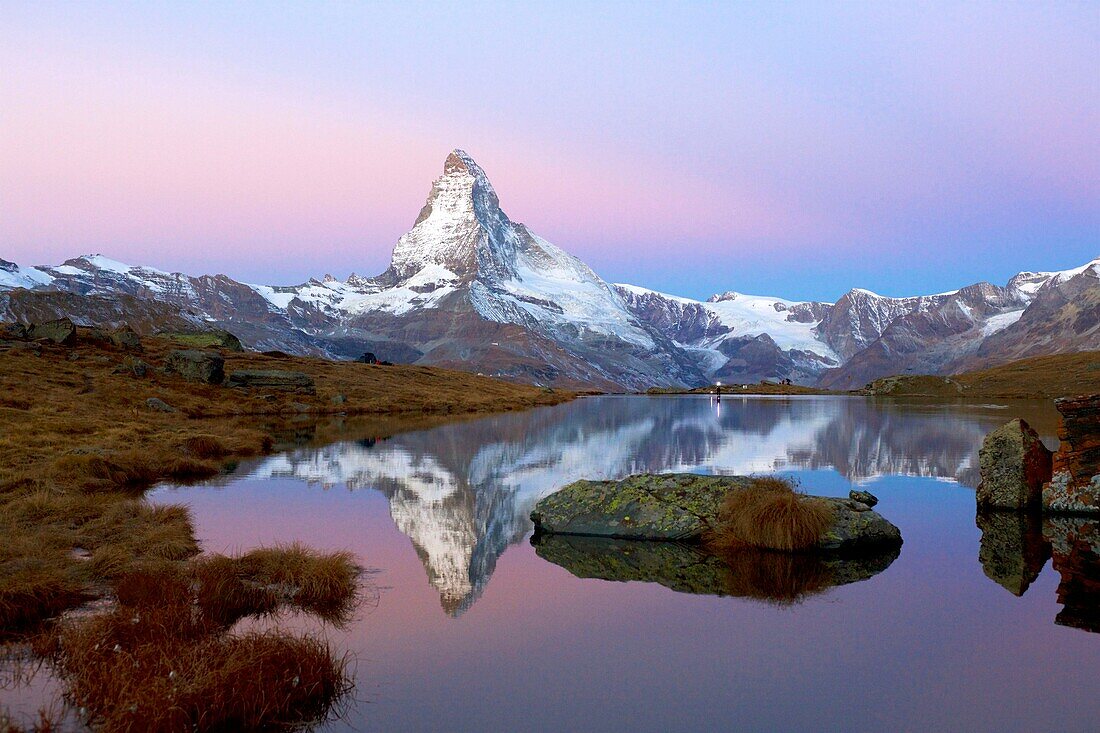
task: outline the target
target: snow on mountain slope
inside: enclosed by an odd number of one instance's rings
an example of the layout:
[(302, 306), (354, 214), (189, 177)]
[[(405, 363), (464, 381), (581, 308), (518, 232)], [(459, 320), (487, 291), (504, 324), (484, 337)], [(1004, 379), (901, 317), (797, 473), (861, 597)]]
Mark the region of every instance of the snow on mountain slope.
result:
[[(840, 362), (828, 344), (817, 335), (816, 330), (829, 304), (809, 303), (729, 292), (714, 296), (705, 302), (670, 295), (626, 284), (617, 284), (616, 288), (638, 318), (665, 332), (698, 361), (705, 374), (734, 379), (740, 377), (778, 378), (793, 377), (802, 381)], [(751, 360), (743, 350), (746, 345), (757, 354)]]
[(31, 267), (21, 267), (17, 264), (0, 259), (0, 290), (20, 288), (32, 289), (47, 286), (54, 280), (49, 274), (37, 268)]
[[(0, 259), (0, 291), (27, 290), (108, 297), (123, 295), (176, 307), (187, 320), (208, 323), (236, 332), (246, 344), (259, 348), (346, 357), (368, 350), (393, 355), (392, 359), (460, 368), (547, 385), (640, 389), (655, 385), (699, 385), (715, 379), (742, 381), (789, 378), (801, 383), (827, 383), (832, 371), (854, 386), (867, 376), (916, 369), (936, 370), (990, 342), (1007, 346), (985, 349), (994, 358), (1011, 343), (1015, 354), (1043, 335), (1045, 319), (1057, 319), (1075, 347), (1100, 348), (1093, 335), (1096, 316), (1073, 305), (1090, 301), (1100, 273), (1100, 259), (1060, 272), (1019, 273), (1004, 288), (983, 283), (936, 295), (894, 298), (855, 288), (834, 303), (804, 302), (727, 292), (701, 302), (629, 285), (609, 285), (580, 260), (507, 217), (484, 170), (463, 150), (450, 153), (411, 229), (395, 243), (389, 269), (375, 277), (324, 278), (293, 286), (247, 285), (222, 275), (196, 277), (128, 265), (97, 254), (79, 257), (55, 266), (22, 267)], [(77, 316), (78, 299), (56, 298), (56, 314)], [(1013, 335), (1025, 327), (1029, 337)]]

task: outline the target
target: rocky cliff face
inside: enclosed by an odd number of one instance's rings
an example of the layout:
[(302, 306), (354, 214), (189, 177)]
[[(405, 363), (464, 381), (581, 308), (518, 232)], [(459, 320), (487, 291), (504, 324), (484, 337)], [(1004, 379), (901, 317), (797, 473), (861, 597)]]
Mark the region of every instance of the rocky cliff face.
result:
[[(1100, 348), (1100, 261), (1063, 273), (1020, 273), (1004, 287), (981, 283), (939, 295), (889, 298), (856, 288), (833, 304), (725, 292), (702, 302), (627, 285), (610, 285), (579, 260), (506, 216), (488, 176), (468, 154), (457, 149), (449, 155), (410, 231), (398, 239), (388, 269), (376, 277), (325, 278), (293, 286), (250, 285), (219, 275), (190, 276), (123, 264), (98, 255), (81, 256), (57, 266), (24, 267), (0, 259), (0, 319), (22, 319), (33, 309), (39, 319), (68, 316), (79, 322), (133, 310), (144, 321), (173, 318), (205, 323), (235, 332), (249, 347), (350, 358), (371, 350), (384, 358), (453, 367), (538, 384), (622, 389), (790, 378), (798, 383), (854, 389), (878, 377), (901, 373), (944, 373), (1033, 355)], [(163, 311), (147, 308), (136, 303), (156, 303)]]
[(1089, 513), (1100, 513), (1100, 423), (1100, 395), (1094, 395), (1055, 400), (1055, 405), (1063, 417), (1059, 432), (1060, 446), (1053, 459), (1053, 479), (1043, 490), (1042, 499), (1044, 509), (1056, 512)]

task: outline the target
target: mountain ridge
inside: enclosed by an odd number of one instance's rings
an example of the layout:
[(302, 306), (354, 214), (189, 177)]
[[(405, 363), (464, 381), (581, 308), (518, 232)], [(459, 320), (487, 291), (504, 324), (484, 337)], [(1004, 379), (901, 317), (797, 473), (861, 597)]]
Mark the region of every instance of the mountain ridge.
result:
[(656, 386), (698, 386), (718, 379), (739, 382), (789, 378), (798, 383), (849, 389), (892, 373), (966, 368), (1039, 353), (1100, 348), (1100, 259), (1062, 272), (1021, 272), (1002, 286), (981, 282), (944, 293), (896, 298), (853, 287), (834, 303), (792, 300), (727, 291), (700, 301), (628, 284), (604, 282), (587, 264), (506, 216), (486, 172), (466, 153), (458, 148), (450, 153), (411, 229), (396, 242), (389, 267), (377, 276), (315, 279), (293, 286), (254, 285), (220, 275), (191, 276), (121, 263), (98, 254), (76, 257), (56, 266), (23, 267), (0, 259), (0, 320), (26, 318), (23, 290), (37, 294), (34, 313), (49, 312), (50, 293), (58, 293), (55, 314), (84, 318), (72, 296), (129, 298), (127, 310), (144, 301), (179, 308), (181, 317), (233, 331), (251, 347), (347, 358), (369, 350), (391, 360), (455, 367), (535, 384), (633, 390)]

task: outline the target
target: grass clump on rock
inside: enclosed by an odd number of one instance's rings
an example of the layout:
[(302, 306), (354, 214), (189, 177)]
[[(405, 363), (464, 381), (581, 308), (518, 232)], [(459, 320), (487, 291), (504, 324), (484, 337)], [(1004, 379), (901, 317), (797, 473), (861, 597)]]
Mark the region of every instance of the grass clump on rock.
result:
[(780, 477), (756, 477), (747, 486), (732, 488), (726, 496), (720, 509), (717, 523), (706, 538), (708, 545), (716, 552), (722, 554), (748, 547), (782, 551), (810, 550), (816, 546), (833, 522), (835, 509), (826, 501), (804, 495), (792, 480)]

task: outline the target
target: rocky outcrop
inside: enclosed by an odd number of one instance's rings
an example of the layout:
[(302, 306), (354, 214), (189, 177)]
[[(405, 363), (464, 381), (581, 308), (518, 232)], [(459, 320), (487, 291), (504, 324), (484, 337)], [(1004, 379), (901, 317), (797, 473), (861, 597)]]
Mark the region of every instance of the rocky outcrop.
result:
[(22, 340), (27, 338), (27, 330), (26, 326), (20, 323), (4, 323), (0, 325), (0, 339), (5, 340)]
[(76, 341), (77, 334), (75, 325), (68, 317), (31, 325), (27, 330), (27, 338), (34, 340), (46, 339), (55, 343), (65, 345), (70, 345)]
[(211, 384), (221, 384), (224, 379), (224, 358), (215, 352), (196, 350), (177, 350), (169, 353), (165, 360), (165, 368), (168, 373), (176, 374), (188, 381)]
[(979, 459), (982, 478), (977, 490), (977, 501), (980, 507), (1007, 509), (1022, 509), (1039, 505), (1044, 485), (1051, 477), (1051, 451), (1044, 445), (1036, 432), (1024, 420), (1017, 418), (988, 434), (979, 453)]
[(219, 348), (238, 352), (245, 351), (242, 343), (238, 337), (224, 329), (211, 329), (205, 330), (161, 331), (155, 335), (179, 344), (199, 348)]
[[(577, 481), (541, 500), (531, 514), (536, 533), (608, 537), (620, 539), (664, 541), (699, 541), (707, 531), (717, 526), (719, 510), (728, 491), (750, 486), (753, 478), (734, 476), (705, 476), (694, 474), (640, 474), (618, 481)], [(847, 551), (876, 546), (896, 546), (901, 544), (900, 530), (864, 504), (847, 499), (822, 498), (834, 507), (834, 522), (823, 534), (816, 547), (818, 551)]]
[(132, 328), (127, 325), (113, 331), (109, 335), (110, 342), (116, 347), (124, 350), (133, 351), (142, 351), (142, 345), (140, 337)]
[(234, 388), (258, 389), (286, 391), (313, 394), (315, 390), (314, 380), (304, 372), (277, 370), (239, 370), (231, 373), (226, 382), (226, 386)]
[(1059, 432), (1060, 446), (1053, 459), (1053, 476), (1042, 492), (1042, 502), (1044, 510), (1052, 512), (1077, 513), (1100, 513), (1100, 395), (1056, 399), (1055, 404), (1063, 418)]

